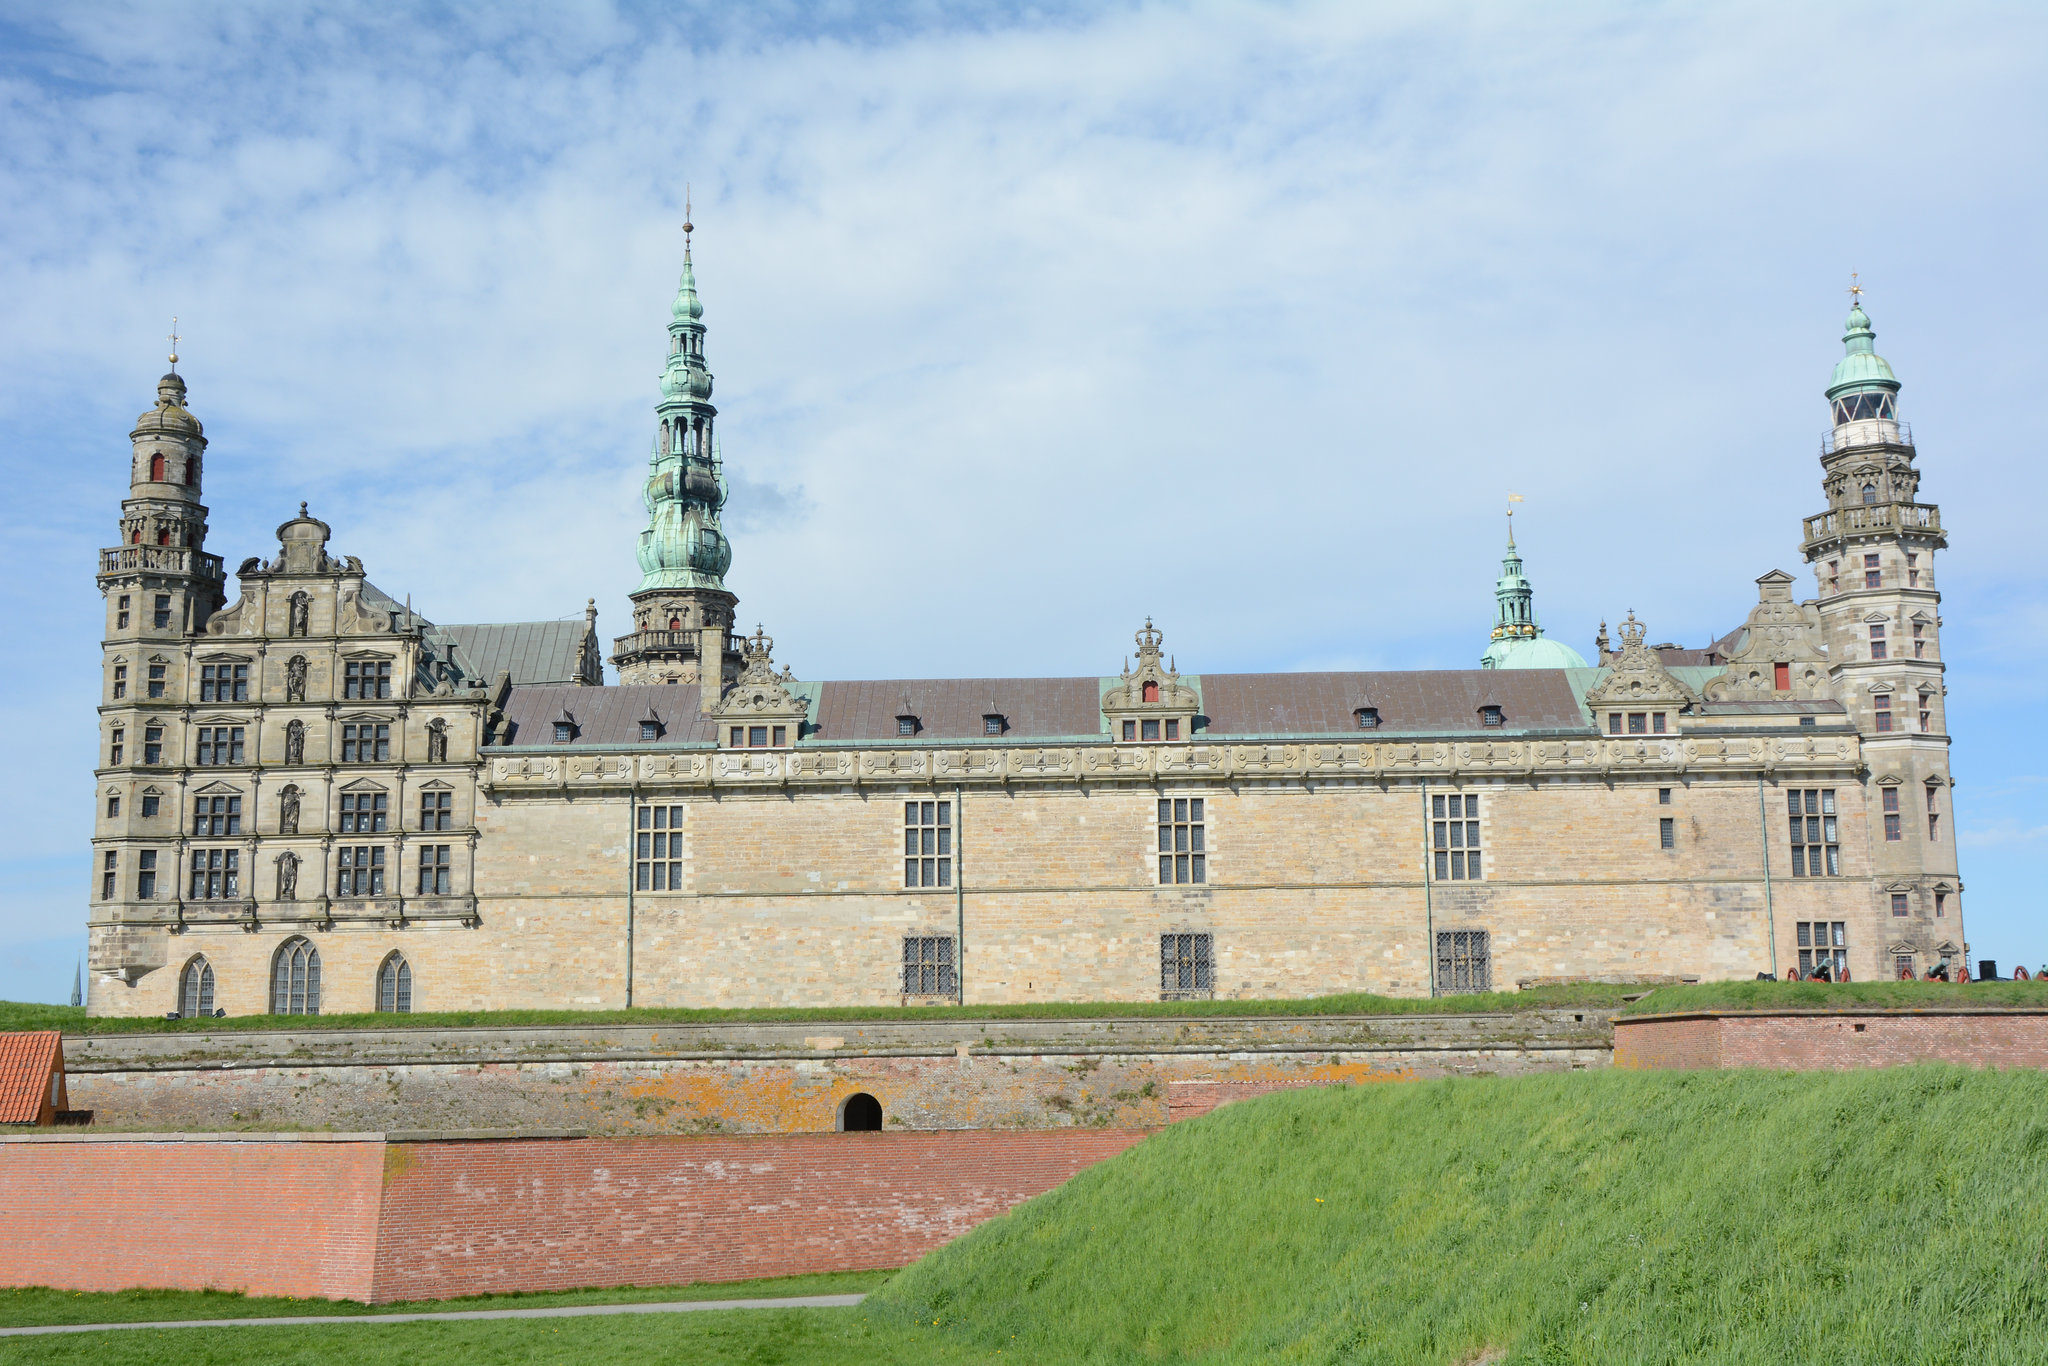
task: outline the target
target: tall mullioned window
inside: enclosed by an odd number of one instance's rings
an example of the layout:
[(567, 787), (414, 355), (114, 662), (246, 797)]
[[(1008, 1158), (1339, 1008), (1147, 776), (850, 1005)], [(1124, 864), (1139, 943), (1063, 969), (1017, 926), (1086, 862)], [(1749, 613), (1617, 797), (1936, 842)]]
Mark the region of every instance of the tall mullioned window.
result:
[(387, 829), (388, 815), (388, 793), (342, 793), (340, 800), (340, 832), (346, 834), (383, 832)]
[(1792, 872), (1795, 877), (1837, 876), (1840, 872), (1838, 824), (1834, 789), (1789, 789), (1787, 793), (1790, 830)]
[(187, 894), (189, 900), (238, 899), (240, 894), (239, 877), (239, 849), (192, 849), (190, 857), (190, 881)]
[(1484, 930), (1438, 931), (1436, 938), (1436, 978), (1438, 994), (1454, 994), (1491, 991), (1490, 934)]
[(1198, 798), (1159, 799), (1157, 806), (1158, 869), (1160, 885), (1206, 883), (1205, 800)]
[[(162, 763), (162, 749), (163, 729), (162, 725), (147, 725), (144, 732), (143, 761), (145, 765), (157, 765)], [(239, 762), (238, 754), (234, 762)]]
[(184, 1018), (212, 1017), (214, 1010), (214, 974), (210, 964), (202, 955), (189, 961), (181, 975), (179, 1003), (179, 1015)]
[(101, 900), (112, 900), (116, 897), (118, 878), (118, 853), (114, 851), (106, 851), (103, 856)]
[(948, 887), (952, 885), (952, 803), (947, 801), (907, 801), (904, 805), (904, 887)]
[(636, 815), (635, 885), (638, 890), (683, 890), (685, 847), (683, 841), (684, 807), (680, 805), (641, 805)]
[[(154, 899), (157, 891), (157, 850), (142, 850), (138, 852), (137, 898), (143, 900)], [(176, 866), (174, 861), (171, 868), (173, 880), (175, 879)]]
[(321, 969), (319, 951), (303, 937), (294, 937), (281, 945), (273, 962), (271, 1013), (319, 1015), (321, 1009)]
[(1168, 933), (1160, 935), (1160, 993), (1163, 1000), (1207, 997), (1213, 995), (1214, 967), (1213, 935), (1206, 933)]
[(1800, 972), (1805, 975), (1824, 965), (1829, 969), (1833, 980), (1840, 981), (1847, 969), (1846, 922), (1796, 922)]
[(239, 726), (202, 727), (197, 728), (194, 755), (194, 763), (200, 766), (241, 765), (244, 761), (244, 747), (245, 729)]
[(128, 685), (127, 681), (128, 671), (126, 665), (113, 665), (112, 694), (113, 699), (120, 699), (126, 696)]
[(378, 975), (378, 1010), (382, 1012), (409, 1013), (412, 1008), (413, 983), (410, 965), (401, 954), (393, 953), (383, 962)]
[(391, 662), (387, 660), (346, 661), (344, 668), (344, 699), (385, 699), (391, 697)]
[(224, 664), (205, 664), (201, 666), (201, 702), (240, 702), (248, 700), (248, 665), (244, 663)]
[(902, 992), (906, 995), (933, 995), (950, 996), (956, 993), (955, 938), (949, 935), (911, 935), (904, 938), (902, 956)]
[(1477, 794), (1436, 794), (1431, 799), (1431, 835), (1435, 880), (1479, 880), (1482, 876), (1480, 799)]
[(337, 848), (336, 895), (344, 897), (378, 897), (385, 895), (386, 849), (382, 846), (344, 846)]
[(162, 699), (165, 695), (167, 666), (162, 664), (151, 664), (147, 666), (146, 690), (147, 696), (152, 699)]
[(202, 796), (194, 799), (193, 836), (201, 838), (217, 838), (241, 834), (241, 796)]
[(449, 895), (451, 888), (451, 846), (444, 844), (418, 845), (419, 853), (417, 894), (423, 896), (437, 895), (442, 896)]
[(390, 758), (390, 725), (383, 723), (360, 723), (343, 725), (342, 762), (387, 762)]
[(453, 828), (452, 793), (447, 791), (430, 790), (420, 793), (420, 829), (424, 831), (439, 831)]
[(1889, 786), (1882, 789), (1882, 802), (1884, 837), (1887, 842), (1899, 842), (1902, 838), (1902, 819), (1898, 788)]

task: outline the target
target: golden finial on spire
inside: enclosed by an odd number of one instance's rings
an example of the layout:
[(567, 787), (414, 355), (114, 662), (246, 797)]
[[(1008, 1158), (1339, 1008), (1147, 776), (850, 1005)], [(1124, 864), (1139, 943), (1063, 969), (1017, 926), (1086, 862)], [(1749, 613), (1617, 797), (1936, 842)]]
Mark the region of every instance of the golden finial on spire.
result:
[(1860, 286), (1858, 272), (1852, 270), (1851, 276), (1852, 284), (1847, 290), (1852, 296), (1852, 303), (1860, 306), (1860, 296), (1864, 292)]
[(686, 181), (686, 203), (685, 218), (682, 228), (685, 234), (686, 241), (685, 245), (687, 258), (690, 248), (690, 236), (694, 230), (691, 218), (691, 187)]
[(1507, 497), (1508, 505), (1506, 514), (1508, 519), (1508, 534), (1510, 548), (1514, 545), (1512, 526), (1512, 519), (1514, 511), (1513, 504), (1524, 501), (1521, 495), (1509, 491)]
[(174, 374), (175, 367), (179, 360), (177, 352), (177, 345), (180, 337), (177, 330), (178, 318), (174, 315), (172, 328), (168, 338), (170, 345), (170, 353), (168, 358)]

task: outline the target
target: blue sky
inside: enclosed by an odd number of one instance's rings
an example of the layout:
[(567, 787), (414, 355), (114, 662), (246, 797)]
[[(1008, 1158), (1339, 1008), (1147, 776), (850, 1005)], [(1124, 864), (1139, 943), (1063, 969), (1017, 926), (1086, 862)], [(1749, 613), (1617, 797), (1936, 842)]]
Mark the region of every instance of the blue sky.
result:
[(210, 548), (237, 562), (305, 498), (379, 583), (441, 621), (569, 617), (595, 596), (604, 635), (622, 629), (686, 182), (733, 500), (734, 589), (800, 677), (1109, 672), (1148, 612), (1195, 671), (1468, 666), (1486, 642), (1506, 491), (1524, 494), (1519, 532), (1546, 626), (1578, 648), (1632, 608), (1658, 639), (1697, 644), (1741, 621), (1767, 569), (1798, 573), (1800, 516), (1820, 509), (1818, 446), (1850, 270), (1858, 271), (1954, 546), (1940, 563), (1969, 936), (1979, 956), (2048, 958), (2035, 871), (2048, 838), (2039, 648), (2048, 618), (2021, 471), (2039, 464), (2041, 338), (2028, 280), (2043, 236), (2046, 8), (2014, 5), (1372, 5), (1071, 7), (0, 5), (0, 335), (5, 605), (18, 647), (0, 681), (18, 758), (0, 847), (0, 999), (62, 996), (83, 941), (99, 621), (92, 552), (112, 540), (133, 416), (150, 402), (174, 313), (194, 408), (209, 429)]

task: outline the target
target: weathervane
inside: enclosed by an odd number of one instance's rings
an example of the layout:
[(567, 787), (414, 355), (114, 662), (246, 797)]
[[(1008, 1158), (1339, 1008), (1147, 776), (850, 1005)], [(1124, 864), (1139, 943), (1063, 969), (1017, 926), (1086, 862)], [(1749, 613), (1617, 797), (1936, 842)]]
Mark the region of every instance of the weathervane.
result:
[(693, 231), (693, 224), (691, 220), (691, 196), (690, 185), (686, 181), (686, 201), (685, 220), (682, 226), (686, 240), (686, 258), (690, 248), (690, 236)]
[(177, 330), (178, 320), (174, 314), (172, 329), (168, 337), (170, 345), (170, 353), (168, 358), (174, 374), (175, 367), (179, 360), (177, 349), (179, 338)]
[(1852, 303), (1860, 305), (1860, 297), (1863, 291), (1858, 280), (1858, 273), (1852, 269), (1851, 279), (1853, 284), (1847, 290), (1852, 296)]
[(1507, 497), (1509, 505), (1507, 509), (1509, 543), (1513, 543), (1512, 524), (1512, 518), (1514, 511), (1513, 504), (1524, 501), (1521, 495), (1509, 491)]

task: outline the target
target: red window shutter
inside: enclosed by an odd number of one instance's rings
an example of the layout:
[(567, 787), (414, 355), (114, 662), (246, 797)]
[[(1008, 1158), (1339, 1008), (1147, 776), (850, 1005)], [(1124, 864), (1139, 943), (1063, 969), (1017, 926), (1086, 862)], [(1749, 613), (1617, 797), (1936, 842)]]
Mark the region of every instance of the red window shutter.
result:
[(1142, 685), (1142, 701), (1150, 703), (1159, 701), (1159, 687), (1157, 683), (1148, 681)]
[(1790, 691), (1790, 664), (1782, 662), (1774, 664), (1774, 688), (1779, 691)]

